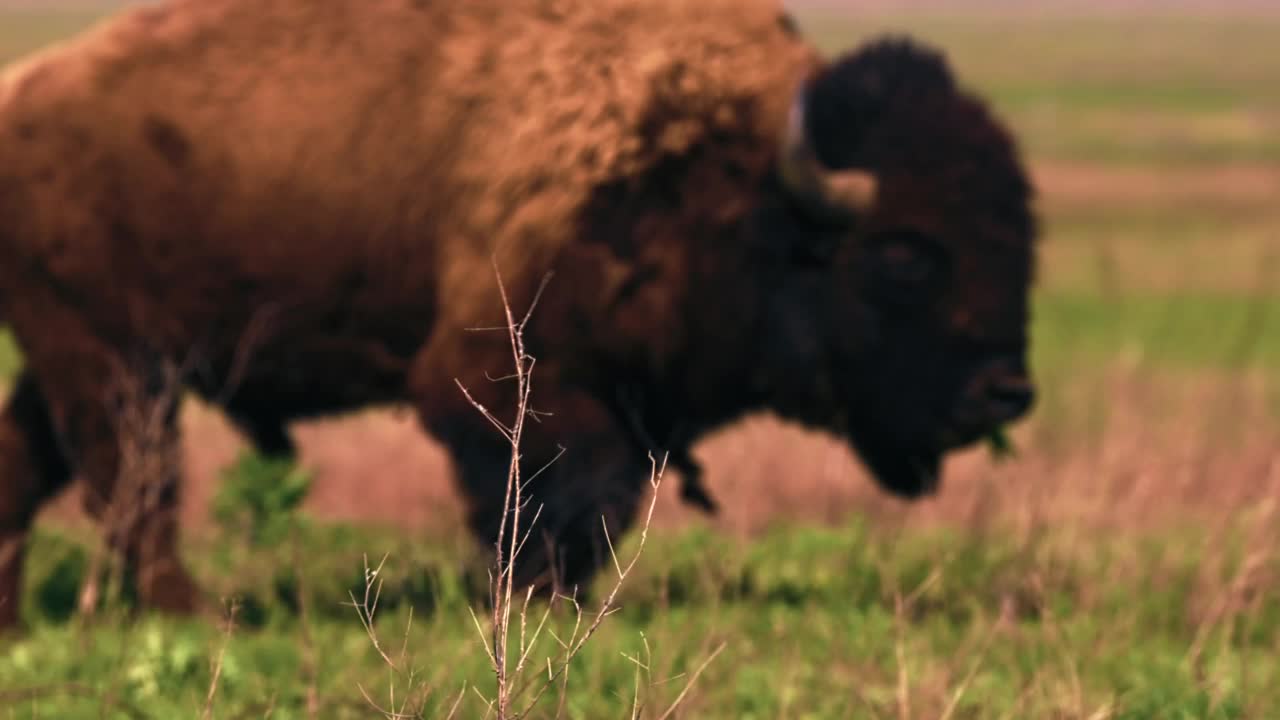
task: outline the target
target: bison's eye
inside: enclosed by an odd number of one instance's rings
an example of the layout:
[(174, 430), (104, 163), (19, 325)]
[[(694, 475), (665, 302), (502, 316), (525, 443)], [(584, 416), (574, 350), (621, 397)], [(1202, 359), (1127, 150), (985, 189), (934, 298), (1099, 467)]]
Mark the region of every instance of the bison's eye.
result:
[(940, 246), (929, 237), (915, 231), (896, 231), (876, 235), (870, 242), (870, 253), (875, 289), (888, 300), (901, 304), (916, 304), (930, 300), (944, 278), (947, 264), (946, 255)]

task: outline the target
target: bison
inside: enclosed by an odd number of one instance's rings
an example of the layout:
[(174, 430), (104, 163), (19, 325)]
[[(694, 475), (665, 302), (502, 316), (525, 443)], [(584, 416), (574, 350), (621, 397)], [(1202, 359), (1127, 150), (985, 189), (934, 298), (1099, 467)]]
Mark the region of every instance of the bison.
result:
[[(518, 566), (518, 585), (582, 584), (605, 562), (601, 527), (623, 533), (647, 487), (651, 451), (668, 451), (699, 494), (690, 447), (707, 433), (752, 413), (767, 413), (842, 438), (886, 491), (910, 499), (936, 491), (944, 456), (1025, 415), (1033, 403), (1027, 330), (1037, 231), (1032, 189), (1014, 138), (977, 95), (961, 86), (941, 53), (905, 36), (883, 36), (831, 58), (817, 51), (774, 0), (174, 0), (121, 13), (75, 39), (10, 69), (0, 86), (0, 310), (26, 357), (0, 423), (0, 626), (15, 625), (23, 546), (37, 508), (79, 474), (91, 515), (115, 503), (144, 507), (122, 489), (132, 432), (118, 388), (127, 386), (161, 426), (159, 451), (176, 443), (174, 383), (218, 406), (263, 453), (290, 455), (289, 422), (376, 405), (407, 404), (451, 455), (474, 535), (493, 541), (503, 509), (509, 446), (460, 391), (504, 418), (516, 411), (507, 335), (476, 330), (504, 321), (496, 263), (517, 313), (552, 274), (524, 336), (537, 365), (522, 458), (533, 498), (543, 508)], [(176, 554), (179, 477), (173, 462), (145, 507), (109, 539), (132, 565), (143, 606), (189, 613), (202, 597)]]

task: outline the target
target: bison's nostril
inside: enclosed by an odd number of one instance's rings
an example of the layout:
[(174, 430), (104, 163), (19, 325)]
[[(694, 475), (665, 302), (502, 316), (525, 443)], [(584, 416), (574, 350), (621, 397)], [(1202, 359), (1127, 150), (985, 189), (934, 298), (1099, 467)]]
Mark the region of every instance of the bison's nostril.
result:
[(989, 412), (1002, 422), (1018, 418), (1027, 412), (1035, 401), (1035, 391), (1031, 383), (1023, 379), (1000, 379), (990, 384), (987, 389), (986, 396)]

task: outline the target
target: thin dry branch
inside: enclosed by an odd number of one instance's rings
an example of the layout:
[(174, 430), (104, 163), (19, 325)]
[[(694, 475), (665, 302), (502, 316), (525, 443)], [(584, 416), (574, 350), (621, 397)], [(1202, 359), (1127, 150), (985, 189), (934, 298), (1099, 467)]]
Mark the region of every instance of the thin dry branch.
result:
[[(532, 377), (537, 361), (527, 352), (524, 333), (552, 275), (544, 276), (523, 316), (517, 321), (506, 285), (494, 260), (493, 267), (503, 307), (514, 372), (500, 377), (485, 376), (495, 382), (516, 381), (515, 415), (508, 424), (479, 402), (456, 377), (455, 381), (466, 399), (508, 442), (510, 453), (501, 520), (494, 546), (496, 569), (489, 574), (492, 602), (491, 628), (487, 635), (474, 611), (472, 621), (485, 640), (484, 647), (495, 677), (496, 697), (484, 702), (501, 720), (528, 715), (550, 688), (561, 682), (561, 696), (557, 717), (563, 713), (568, 674), (572, 662), (607, 617), (616, 611), (617, 594), (638, 560), (646, 541), (667, 460), (664, 456), (661, 468), (650, 454), (652, 499), (640, 530), (639, 546), (634, 557), (624, 566), (618, 558), (603, 515), (604, 531), (618, 579), (593, 619), (583, 629), (584, 615), (576, 597), (553, 592), (551, 602), (531, 630), (528, 616), (532, 593), (531, 587), (517, 609), (514, 585), (514, 567), (542, 510), (540, 504), (528, 529), (521, 526), (530, 502), (527, 498), (529, 485), (564, 453), (563, 446), (553, 459), (526, 479), (521, 476), (521, 448), (526, 418), (538, 422), (541, 413), (531, 408)], [(547, 674), (540, 686), (523, 678), (544, 631), (562, 648), (557, 658), (546, 657)], [(553, 603), (562, 599), (572, 603), (575, 620), (572, 635), (565, 641), (546, 627)], [(518, 649), (512, 668), (510, 646), (514, 612), (520, 617)], [(513, 713), (513, 703), (536, 686), (537, 692), (523, 710)]]
[[(357, 600), (354, 593), (349, 590), (350, 604), (356, 610), (370, 642), (385, 664), (391, 677), (388, 686), (388, 700), (385, 706), (375, 700), (361, 684), (357, 683), (357, 688), (368, 705), (388, 720), (396, 720), (418, 717), (432, 691), (430, 687), (420, 684), (415, 669), (408, 668), (409, 640), (413, 622), (412, 607), (406, 625), (399, 656), (399, 661), (393, 660), (384, 647), (376, 631), (375, 618), (383, 582), (381, 571), (387, 559), (385, 554), (376, 568), (369, 568), (368, 557), (364, 556), (365, 586), (362, 598)], [(397, 700), (396, 676), (403, 676), (406, 689), (401, 700)]]
[[(521, 536), (521, 518), (527, 503), (525, 496), (528, 485), (538, 474), (522, 482), (520, 469), (521, 447), (525, 420), (530, 417), (537, 418), (529, 403), (532, 387), (531, 379), (536, 362), (526, 351), (523, 334), (552, 275), (545, 275), (520, 322), (515, 320), (506, 286), (494, 258), (492, 262), (503, 309), (515, 372), (501, 379), (517, 382), (516, 413), (510, 425), (497, 418), (490, 410), (476, 400), (457, 377), (455, 382), (471, 405), (500, 432), (511, 448), (501, 519), (495, 544), (496, 577), (491, 574), (492, 612), (492, 630), (484, 648), (494, 671), (497, 690), (494, 707), (501, 718), (510, 716), (511, 685), (508, 647), (514, 603), (514, 574), (515, 562), (528, 539), (528, 530)], [(519, 655), (514, 669), (517, 676), (524, 668), (530, 651), (545, 624), (545, 615), (531, 639), (527, 634), (527, 609), (531, 594), (526, 598), (520, 620), (521, 633)], [(530, 526), (536, 522), (541, 513), (540, 505)], [(472, 613), (474, 624), (480, 629), (479, 619)]]
[(239, 608), (239, 602), (233, 599), (229, 605), (224, 634), (214, 665), (201, 720), (211, 720), (213, 716), (213, 710), (218, 686), (224, 664), (225, 654), (235, 627), (235, 618)]
[(306, 712), (308, 720), (316, 720), (319, 716), (318, 664), (315, 646), (311, 631), (310, 603), (308, 599), (308, 589), (301, 559), (299, 538), (296, 527), (291, 530), (290, 544), (297, 580), (296, 590), (299, 614), (300, 641), (302, 650), (301, 672), (306, 686)]
[(660, 716), (659, 720), (667, 720), (675, 711), (683, 701), (701, 675), (706, 669), (725, 648), (727, 645), (727, 641), (722, 641), (717, 647), (695, 671), (670, 707)]

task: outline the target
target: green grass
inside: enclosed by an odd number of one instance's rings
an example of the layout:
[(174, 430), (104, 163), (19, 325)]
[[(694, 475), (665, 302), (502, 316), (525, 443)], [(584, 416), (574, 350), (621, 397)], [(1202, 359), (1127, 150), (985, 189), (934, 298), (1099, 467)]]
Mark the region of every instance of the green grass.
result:
[(12, 378), (21, 367), (22, 361), (21, 354), (11, 335), (7, 332), (0, 330), (0, 380)]
[(1057, 369), (1059, 365), (1085, 363), (1098, 367), (1122, 352), (1140, 351), (1154, 363), (1166, 369), (1239, 370), (1258, 366), (1272, 372), (1280, 371), (1280, 297), (1260, 297), (1186, 293), (1170, 296), (1127, 295), (1109, 299), (1092, 294), (1063, 292), (1042, 296), (1033, 308), (1037, 316), (1032, 328), (1033, 358), (1039, 367)]
[[(959, 693), (956, 718), (1083, 716), (1108, 707), (1115, 717), (1265, 717), (1280, 711), (1280, 689), (1266, 679), (1280, 670), (1273, 648), (1280, 637), (1280, 607), (1273, 596), (1221, 618), (1210, 613), (1212, 604), (1239, 569), (1246, 545), (1237, 536), (1209, 547), (1198, 530), (1106, 538), (1082, 546), (1051, 535), (1030, 542), (998, 531), (982, 537), (936, 530), (895, 538), (852, 522), (838, 530), (784, 527), (743, 548), (704, 530), (655, 537), (621, 597), (622, 611), (608, 620), (572, 669), (566, 717), (624, 717), (635, 693), (639, 658), (639, 694), (651, 718), (672, 702), (691, 674), (721, 642), (726, 645), (686, 697), (686, 718), (894, 717), (902, 672), (916, 717), (935, 717)], [(297, 564), (285, 546), (230, 561), (224, 548), (191, 550), (207, 579), (218, 567), (223, 585), (232, 577), (252, 610), (228, 642), (217, 694), (218, 717), (262, 717), (268, 704), (277, 718), (304, 717), (307, 655), (295, 599), (298, 577), (305, 581), (321, 718), (370, 717), (358, 688), (385, 700), (391, 676), (345, 602), (363, 591), (361, 554), (388, 554), (378, 629), (397, 653), (415, 608), (407, 642), (409, 661), (434, 692), (424, 717), (436, 717), (467, 686), (462, 717), (478, 717), (493, 680), (467, 606), (465, 563), (375, 532), (314, 528), (300, 538), (307, 552)], [(221, 637), (210, 625), (149, 617), (130, 627), (111, 624), (84, 632), (65, 619), (85, 551), (66, 537), (39, 535), (26, 603), (31, 617), (40, 618), (29, 636), (0, 656), (0, 688), (45, 687), (38, 700), (9, 705), (8, 717), (96, 718), (101, 696), (138, 709), (138, 717), (191, 717), (203, 706)], [(69, 697), (52, 679), (93, 690), (92, 699)], [(550, 626), (563, 638), (570, 632), (571, 614), (557, 613)], [(555, 642), (545, 635), (538, 653), (550, 654)], [(1187, 657), (1199, 635), (1203, 655)], [(895, 613), (897, 596), (905, 598), (902, 614)], [(554, 697), (539, 716), (552, 716)]]

